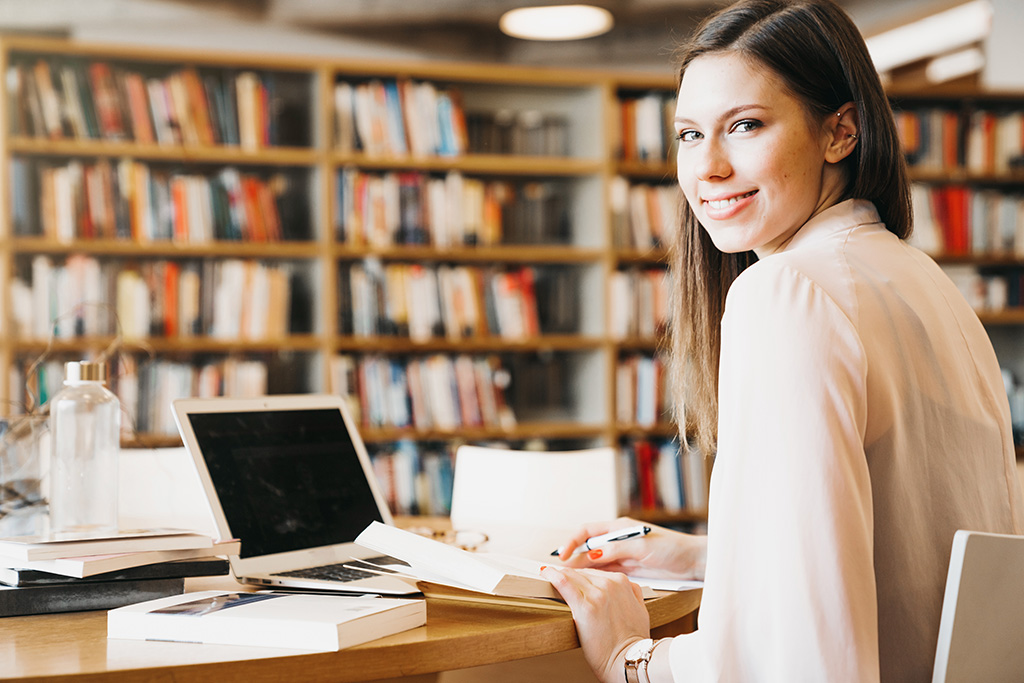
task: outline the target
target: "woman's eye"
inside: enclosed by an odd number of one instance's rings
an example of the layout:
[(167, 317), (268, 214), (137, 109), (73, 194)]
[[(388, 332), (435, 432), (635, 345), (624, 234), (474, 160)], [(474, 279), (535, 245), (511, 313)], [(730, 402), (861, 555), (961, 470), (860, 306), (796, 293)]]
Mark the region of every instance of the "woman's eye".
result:
[(690, 129), (679, 132), (676, 138), (681, 141), (688, 142), (697, 140), (701, 137), (700, 133), (694, 130), (688, 130)]
[(754, 120), (743, 120), (736, 123), (732, 128), (732, 132), (744, 133), (752, 131), (762, 126), (761, 122)]

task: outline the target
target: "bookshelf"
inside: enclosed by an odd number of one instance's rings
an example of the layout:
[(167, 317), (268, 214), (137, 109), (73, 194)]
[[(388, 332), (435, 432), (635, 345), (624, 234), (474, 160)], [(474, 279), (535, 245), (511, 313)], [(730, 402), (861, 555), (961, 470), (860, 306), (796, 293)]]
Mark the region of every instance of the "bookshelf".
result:
[(890, 92), (914, 184), (915, 234), (911, 239), (935, 257), (963, 291), (988, 330), (1002, 367), (1011, 375), (1016, 386), (1011, 402), (1019, 459), (1024, 457), (1024, 355), (1020, 350), (1021, 331), (1024, 324), (1024, 302), (1021, 298), (1024, 270), (1024, 94), (953, 89), (918, 92), (896, 91)]
[[(669, 450), (675, 430), (661, 413), (640, 422), (616, 420), (616, 372), (623, 356), (653, 360), (662, 328), (645, 319), (642, 334), (611, 334), (608, 288), (616, 273), (627, 271), (646, 283), (665, 268), (660, 246), (629, 247), (615, 239), (609, 189), (622, 178), (635, 185), (673, 187), (669, 150), (622, 156), (621, 100), (672, 99), (671, 78), (509, 66), (367, 62), (125, 47), (26, 37), (0, 39), (0, 68), (6, 76), (0, 119), (0, 180), (4, 208), (0, 215), (0, 414), (25, 398), (24, 385), (43, 374), (42, 395), (58, 386), (60, 362), (117, 350), (114, 386), (130, 418), (126, 443), (145, 447), (179, 443), (164, 405), (176, 395), (319, 392), (348, 393), (394, 508), (404, 514), (445, 514), (444, 492), (455, 444), (500, 442), (517, 448), (541, 441), (553, 449), (618, 444), (638, 480), (632, 493), (655, 486), (650, 450), (643, 475), (636, 470), (634, 444), (644, 442), (664, 452), (661, 476), (692, 478)], [(669, 524), (704, 520), (703, 503), (631, 511)], [(45, 352), (51, 364), (27, 376), (28, 363)], [(416, 500), (397, 500), (398, 489), (417, 491)], [(702, 462), (697, 493), (707, 487)], [(105, 300), (106, 308), (78, 304)]]
[(678, 430), (671, 420), (671, 407), (665, 373), (666, 333), (669, 321), (667, 247), (678, 218), (680, 193), (676, 179), (673, 119), (675, 108), (675, 81), (670, 79), (632, 77), (614, 82), (614, 129), (610, 134), (614, 163), (609, 188), (609, 212), (608, 241), (612, 248), (607, 286), (610, 316), (607, 328), (614, 348), (610, 370), (614, 388), (609, 397), (618, 440), (623, 450), (629, 450), (635, 483), (631, 498), (642, 508), (639, 517), (660, 523), (678, 520), (700, 521), (704, 519), (705, 493), (709, 469), (705, 463), (684, 455), (678, 465), (687, 486), (700, 485), (700, 490), (686, 490), (681, 510), (671, 491), (661, 489), (661, 482), (673, 474), (660, 472)]

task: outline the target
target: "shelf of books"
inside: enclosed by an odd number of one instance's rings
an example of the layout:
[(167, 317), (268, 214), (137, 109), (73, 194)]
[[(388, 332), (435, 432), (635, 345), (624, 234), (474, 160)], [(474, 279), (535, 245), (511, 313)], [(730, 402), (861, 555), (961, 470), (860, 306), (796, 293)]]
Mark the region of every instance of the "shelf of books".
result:
[(1024, 93), (952, 92), (931, 93), (891, 93), (901, 137), (914, 182), (915, 243), (936, 258), (972, 304), (989, 331), (1004, 371), (1018, 446), (1018, 458), (1024, 453), (1024, 357), (1019, 340), (1024, 320), (1022, 289), (1024, 282)]
[(627, 501), (634, 517), (659, 522), (682, 524), (704, 520), (709, 469), (701, 457), (678, 450), (678, 430), (673, 422), (665, 373), (666, 334), (669, 322), (667, 249), (679, 215), (680, 192), (676, 181), (673, 118), (675, 107), (675, 90), (672, 78), (619, 80), (614, 86), (614, 133), (611, 137), (615, 172), (609, 183), (609, 241), (613, 249), (613, 267), (607, 284), (609, 307), (608, 333), (615, 348), (610, 373), (613, 378), (612, 406), (623, 471), (630, 473), (620, 497)]
[[(39, 408), (59, 387), (63, 360), (103, 356), (112, 362), (110, 385), (123, 402), (126, 446), (164, 446), (178, 443), (168, 403), (175, 397), (333, 391), (348, 396), (396, 514), (439, 515), (448, 512), (453, 451), (462, 442), (557, 449), (617, 444), (625, 470), (624, 506), (669, 523), (702, 519), (707, 474), (680, 457), (667, 411), (658, 340), (666, 325), (664, 243), (676, 209), (670, 143), (662, 124), (672, 98), (672, 79), (526, 67), (362, 62), (94, 45), (42, 38), (10, 37), (0, 41), (4, 107), (0, 108), (0, 180), (6, 207), (0, 216), (0, 416)], [(634, 140), (620, 138), (627, 109)]]

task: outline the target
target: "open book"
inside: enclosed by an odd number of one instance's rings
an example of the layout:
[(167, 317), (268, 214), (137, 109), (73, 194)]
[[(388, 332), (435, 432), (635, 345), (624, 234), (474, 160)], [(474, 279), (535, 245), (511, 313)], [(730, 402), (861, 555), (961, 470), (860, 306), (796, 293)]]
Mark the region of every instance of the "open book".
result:
[[(357, 544), (403, 561), (409, 566), (387, 565), (387, 570), (399, 572), (427, 585), (434, 584), (496, 596), (515, 598), (543, 598), (561, 601), (561, 597), (551, 583), (540, 576), (542, 562), (520, 557), (467, 551), (389, 525), (373, 522), (354, 540)], [(435, 591), (435, 596), (456, 598), (458, 593)], [(645, 598), (655, 596), (652, 589), (642, 587)], [(427, 595), (434, 591), (424, 590)]]

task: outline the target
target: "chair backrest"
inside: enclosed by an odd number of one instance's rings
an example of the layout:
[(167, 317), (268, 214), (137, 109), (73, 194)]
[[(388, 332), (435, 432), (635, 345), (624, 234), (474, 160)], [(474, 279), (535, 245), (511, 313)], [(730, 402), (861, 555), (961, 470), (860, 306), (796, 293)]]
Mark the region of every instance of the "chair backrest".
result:
[[(586, 522), (614, 519), (618, 513), (616, 462), (615, 450), (611, 447), (555, 452), (524, 451), (461, 445), (456, 454), (450, 519), (454, 528), (484, 531), (494, 539), (503, 532), (506, 540), (513, 529), (546, 546), (565, 539), (565, 532), (574, 530)], [(497, 550), (524, 553), (523, 548), (505, 546)]]
[(987, 682), (992, 683), (1024, 681), (1024, 537), (959, 530), (954, 537), (941, 616), (937, 648), (933, 674), (933, 683)]

